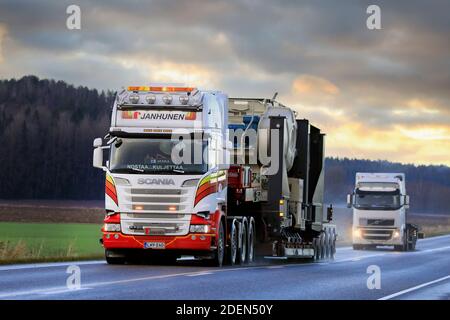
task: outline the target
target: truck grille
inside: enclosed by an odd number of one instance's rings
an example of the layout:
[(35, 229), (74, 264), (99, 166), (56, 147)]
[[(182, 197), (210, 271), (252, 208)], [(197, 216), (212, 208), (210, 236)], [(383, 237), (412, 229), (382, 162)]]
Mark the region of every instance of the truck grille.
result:
[(132, 188), (131, 190), (131, 194), (146, 195), (181, 195), (183, 192), (183, 190), (179, 189), (144, 189)]
[(162, 213), (121, 213), (121, 219), (162, 219), (160, 218), (169, 219), (182, 219), (186, 217), (186, 215), (184, 214), (170, 213), (172, 214)]
[(362, 218), (359, 220), (359, 224), (363, 226), (394, 226), (395, 219), (370, 219)]
[(192, 204), (192, 197), (188, 188), (174, 189), (158, 189), (136, 188), (124, 188), (123, 193), (122, 212), (136, 212), (160, 214), (170, 214), (183, 213), (189, 211)]
[[(184, 235), (188, 233), (189, 225), (189, 221), (171, 222), (141, 222), (130, 220), (121, 220), (122, 233), (130, 235), (159, 235), (163, 236), (166, 235), (170, 236), (179, 235)], [(149, 233), (144, 232), (148, 227)]]
[(363, 238), (367, 240), (388, 240), (392, 238), (393, 230), (388, 230), (370, 229), (361, 229), (362, 235)]

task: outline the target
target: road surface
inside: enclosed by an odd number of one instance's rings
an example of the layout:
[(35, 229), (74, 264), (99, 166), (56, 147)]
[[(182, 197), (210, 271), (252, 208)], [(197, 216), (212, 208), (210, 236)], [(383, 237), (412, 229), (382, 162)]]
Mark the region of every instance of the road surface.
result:
[[(243, 267), (226, 267), (221, 269), (202, 266), (195, 261), (179, 261), (176, 265), (170, 266), (140, 265), (108, 265), (103, 261), (17, 265), (0, 266), (0, 299), (190, 299), (194, 300), (213, 299), (417, 299), (450, 299), (450, 235), (419, 240), (416, 252), (394, 252), (389, 249), (381, 249), (369, 251), (354, 251), (349, 247), (339, 248), (334, 261), (312, 263), (290, 262), (267, 260), (257, 264)], [(368, 289), (367, 280), (372, 274), (366, 273), (369, 266), (381, 268), (380, 289)], [(67, 272), (71, 264), (80, 267), (80, 288), (76, 289), (77, 282), (70, 278), (68, 283), (72, 285), (69, 289), (66, 282), (72, 274)], [(368, 281), (373, 286), (376, 282)]]

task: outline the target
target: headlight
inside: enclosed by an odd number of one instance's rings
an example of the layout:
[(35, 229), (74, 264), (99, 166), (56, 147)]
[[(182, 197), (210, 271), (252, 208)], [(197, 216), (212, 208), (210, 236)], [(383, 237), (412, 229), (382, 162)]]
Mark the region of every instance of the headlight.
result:
[(359, 229), (354, 229), (353, 232), (353, 236), (354, 238), (358, 238), (361, 237), (361, 230)]
[(400, 233), (397, 229), (395, 232), (394, 230), (393, 237), (395, 238), (399, 238), (400, 237)]
[(104, 231), (107, 232), (120, 232), (121, 230), (121, 225), (119, 224), (106, 223), (105, 225), (104, 223)]
[(187, 180), (183, 182), (182, 187), (189, 187), (196, 186), (199, 180), (200, 179), (189, 179), (191, 180)]
[(208, 225), (191, 225), (190, 228), (190, 232), (193, 233), (209, 233), (210, 231), (210, 226)]

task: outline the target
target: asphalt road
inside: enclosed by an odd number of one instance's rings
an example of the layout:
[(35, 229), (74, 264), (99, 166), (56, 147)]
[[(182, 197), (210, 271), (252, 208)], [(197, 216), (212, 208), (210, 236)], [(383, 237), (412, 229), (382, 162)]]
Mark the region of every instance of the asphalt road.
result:
[[(111, 266), (102, 261), (18, 265), (0, 266), (0, 299), (190, 299), (194, 300), (213, 299), (231, 299), (235, 300), (256, 299), (450, 299), (450, 235), (419, 240), (416, 252), (395, 252), (389, 249), (381, 249), (369, 251), (354, 251), (349, 247), (339, 248), (334, 261), (310, 263), (265, 260), (256, 264), (243, 267), (226, 267), (221, 269), (202, 266), (195, 261), (180, 261), (174, 266), (137, 265)], [(71, 274), (67, 270), (72, 264), (80, 267), (80, 289), (68, 288), (66, 284)], [(368, 266), (379, 267), (381, 288), (368, 289), (367, 282), (370, 276), (367, 272)]]

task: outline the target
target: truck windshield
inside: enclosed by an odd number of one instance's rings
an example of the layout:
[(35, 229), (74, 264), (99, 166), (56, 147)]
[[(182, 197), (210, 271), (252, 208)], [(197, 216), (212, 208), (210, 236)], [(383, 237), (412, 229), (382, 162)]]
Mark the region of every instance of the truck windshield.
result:
[[(120, 173), (128, 173), (137, 174), (141, 173), (152, 174), (204, 174), (207, 170), (207, 163), (202, 159), (194, 159), (194, 155), (195, 151), (201, 150), (202, 154), (207, 145), (206, 141), (191, 140), (186, 147), (191, 149), (191, 162), (176, 164), (172, 159), (172, 149), (178, 142), (174, 141), (169, 138), (117, 138), (117, 140), (111, 144), (110, 153), (110, 161), (109, 166), (111, 172)], [(180, 157), (183, 157), (183, 151), (180, 151)], [(197, 153), (196, 157), (201, 158)]]
[(357, 189), (355, 196), (355, 200), (354, 207), (358, 209), (367, 210), (398, 210), (401, 206), (400, 195), (399, 190), (388, 192), (360, 191), (362, 190)]

